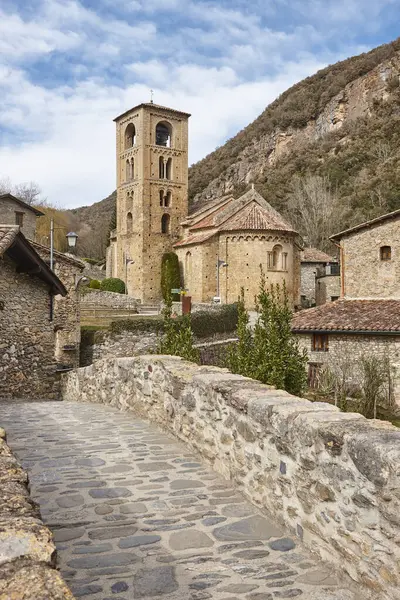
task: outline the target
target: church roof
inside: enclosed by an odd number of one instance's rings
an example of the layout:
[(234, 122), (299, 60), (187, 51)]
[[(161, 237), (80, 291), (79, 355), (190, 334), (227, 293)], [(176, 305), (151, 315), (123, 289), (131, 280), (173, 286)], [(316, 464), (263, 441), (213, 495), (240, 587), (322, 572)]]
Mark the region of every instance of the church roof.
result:
[(281, 231), (295, 234), (297, 233), (283, 218), (253, 187), (247, 192), (238, 198), (226, 196), (209, 204), (204, 208), (189, 216), (183, 223), (189, 228), (188, 236), (176, 243), (175, 248), (194, 244), (199, 244), (209, 239), (219, 232), (228, 231)]
[(207, 228), (218, 228), (218, 230), (225, 230), (228, 226), (228, 230), (251, 229), (256, 229), (279, 230), (283, 231), (294, 232), (293, 228), (289, 224), (285, 222), (282, 216), (254, 189), (251, 189), (240, 197), (223, 203), (220, 205), (211, 213), (195, 223), (191, 230)]
[(189, 245), (197, 244), (202, 243), (207, 240), (211, 238), (216, 234), (213, 230), (212, 232), (208, 231), (208, 232), (193, 234), (186, 238), (174, 244), (174, 247), (181, 247)]
[(187, 118), (191, 116), (189, 113), (183, 112), (176, 109), (171, 108), (149, 102), (150, 103), (143, 103), (139, 104), (119, 115), (113, 120), (115, 122), (132, 112), (141, 108), (148, 108), (161, 110), (183, 116)]

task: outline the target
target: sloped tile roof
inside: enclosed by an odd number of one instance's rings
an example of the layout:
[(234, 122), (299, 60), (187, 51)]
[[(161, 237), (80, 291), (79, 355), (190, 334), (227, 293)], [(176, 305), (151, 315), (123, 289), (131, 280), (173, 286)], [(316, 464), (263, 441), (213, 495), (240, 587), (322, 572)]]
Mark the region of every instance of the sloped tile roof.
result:
[[(64, 262), (66, 262), (82, 270), (85, 268), (86, 264), (79, 259), (65, 253), (53, 249), (53, 254), (55, 259)], [(31, 245), (37, 250), (40, 255), (50, 256), (50, 248), (34, 241), (30, 240)]]
[(381, 300), (340, 300), (314, 308), (300, 311), (294, 315), (292, 322), (292, 330), (299, 333), (322, 331), (351, 332), (387, 332), (400, 333), (400, 300)]
[(388, 220), (395, 219), (400, 217), (400, 208), (390, 213), (385, 214), (373, 219), (360, 224), (331, 236), (329, 239), (336, 242), (341, 240), (342, 238), (362, 230), (379, 225), (384, 222)]
[(19, 232), (19, 227), (17, 226), (4, 224), (0, 224), (0, 257), (10, 248)]
[(294, 231), (283, 220), (280, 216), (278, 218), (275, 213), (271, 213), (262, 208), (260, 205), (253, 201), (241, 210), (235, 215), (222, 224), (218, 229), (222, 231), (243, 230), (253, 230)]
[(4, 200), (11, 200), (19, 205), (26, 210), (28, 210), (32, 212), (37, 216), (42, 216), (45, 214), (33, 206), (30, 205), (26, 203), (20, 199), (9, 193), (7, 193), (5, 194), (0, 195), (0, 208), (1, 206), (1, 201)]
[[(233, 199), (216, 207), (216, 210), (196, 223), (191, 229), (217, 228), (221, 231), (225, 229), (225, 225), (231, 222), (228, 220), (235, 216), (237, 220), (238, 225), (244, 222), (253, 223), (260, 223), (261, 221), (265, 223), (265, 229), (295, 232), (289, 224), (285, 222), (283, 218), (255, 189), (251, 189), (239, 198)], [(238, 215), (242, 213), (242, 209), (250, 205), (257, 205), (258, 210), (254, 209), (252, 218), (250, 215), (252, 209), (248, 207), (244, 220)], [(233, 226), (237, 229), (241, 229), (232, 222), (229, 226), (231, 230)], [(247, 227), (247, 229), (252, 229), (252, 227)]]
[(336, 262), (336, 259), (322, 251), (316, 248), (305, 248), (301, 254), (301, 262), (319, 262), (323, 263), (330, 262)]
[(174, 244), (174, 247), (181, 247), (194, 244), (198, 244), (203, 242), (211, 238), (215, 235), (215, 232), (212, 232), (208, 231), (208, 232), (193, 234), (186, 238)]

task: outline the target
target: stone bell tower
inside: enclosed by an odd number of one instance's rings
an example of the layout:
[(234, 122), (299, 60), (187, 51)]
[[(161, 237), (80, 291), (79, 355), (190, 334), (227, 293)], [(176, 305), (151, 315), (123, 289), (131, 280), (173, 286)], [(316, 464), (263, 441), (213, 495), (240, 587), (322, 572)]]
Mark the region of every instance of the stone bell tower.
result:
[(126, 282), (129, 295), (139, 299), (146, 304), (161, 300), (161, 261), (163, 253), (173, 249), (173, 244), (179, 239), (180, 223), (188, 215), (188, 124), (189, 114), (150, 103), (143, 103), (116, 117), (117, 181), (117, 223), (113, 270), (113, 274)]

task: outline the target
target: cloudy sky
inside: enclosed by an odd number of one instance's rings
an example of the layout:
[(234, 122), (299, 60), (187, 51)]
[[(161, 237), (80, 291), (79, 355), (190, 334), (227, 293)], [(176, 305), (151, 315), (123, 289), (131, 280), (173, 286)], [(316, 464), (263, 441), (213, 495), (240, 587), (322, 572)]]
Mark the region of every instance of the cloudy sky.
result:
[(150, 99), (150, 89), (154, 90), (154, 102), (193, 113), (190, 124), (190, 163), (199, 160), (253, 120), (273, 99), (291, 85), (324, 66), (394, 39), (399, 35), (400, 0), (52, 0), (0, 0), (0, 178), (8, 177), (15, 183), (33, 180), (41, 186), (46, 197), (61, 206), (70, 207), (90, 204), (108, 195), (115, 187), (114, 117), (134, 105)]

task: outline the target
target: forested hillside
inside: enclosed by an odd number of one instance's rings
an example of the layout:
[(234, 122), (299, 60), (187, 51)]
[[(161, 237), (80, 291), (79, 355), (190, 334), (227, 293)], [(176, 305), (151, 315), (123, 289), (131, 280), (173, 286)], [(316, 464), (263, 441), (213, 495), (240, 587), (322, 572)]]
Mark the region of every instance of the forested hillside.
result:
[[(358, 222), (400, 207), (400, 38), (394, 42), (328, 67), (290, 88), (268, 107), (256, 120), (221, 147), (189, 169), (189, 198), (191, 211), (198, 209), (212, 198), (226, 193), (241, 194), (252, 182), (266, 199), (287, 217), (312, 244), (328, 249), (330, 244), (327, 240), (330, 234)], [(86, 242), (85, 254), (99, 258), (104, 255), (110, 223), (115, 205), (115, 193), (91, 206), (68, 211)]]

